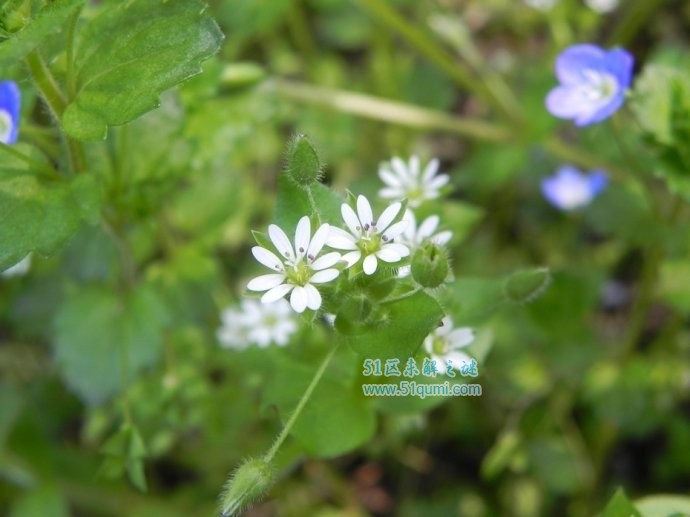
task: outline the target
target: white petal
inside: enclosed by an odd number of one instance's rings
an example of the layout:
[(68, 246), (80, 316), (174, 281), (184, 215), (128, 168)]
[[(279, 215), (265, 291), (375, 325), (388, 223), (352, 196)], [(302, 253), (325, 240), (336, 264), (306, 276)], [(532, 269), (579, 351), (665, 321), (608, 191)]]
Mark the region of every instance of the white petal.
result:
[(317, 271), (331, 267), (341, 260), (341, 254), (336, 252), (331, 252), (316, 259), (311, 265), (311, 270)]
[(294, 311), (298, 313), (302, 313), (306, 309), (307, 305), (308, 299), (307, 293), (304, 287), (300, 286), (295, 286), (292, 292), (290, 299), (290, 303)]
[(286, 257), (290, 259), (294, 259), (294, 251), (290, 241), (287, 236), (281, 228), (274, 224), (270, 224), (268, 228), (269, 237), (274, 245), (281, 255), (282, 257)]
[(266, 274), (253, 278), (247, 285), (247, 289), (253, 291), (266, 291), (275, 287), (281, 284), (285, 278), (285, 275), (281, 274)]
[(315, 257), (318, 255), (325, 244), (330, 234), (330, 225), (326, 224), (322, 224), (317, 230), (314, 235), (309, 244), (307, 251), (307, 257)]
[(420, 160), (417, 155), (413, 155), (409, 161), (409, 165), (408, 169), (411, 177), (418, 178), (420, 171)]
[(448, 183), (451, 178), (447, 175), (439, 175), (434, 178), (425, 184), (426, 188), (435, 190), (439, 189)]
[(402, 181), (404, 185), (409, 186), (411, 183), (410, 173), (407, 166), (404, 161), (397, 157), (393, 157), (390, 162), (393, 169), (397, 174)]
[(430, 239), (432, 242), (438, 245), (443, 246), (451, 240), (452, 236), (452, 231), (442, 231), (437, 234)]
[(423, 241), (427, 239), (433, 234), (437, 227), (441, 219), (436, 215), (432, 215), (425, 219), (420, 225), (418, 230), (417, 235), (419, 242)]
[(447, 339), (449, 344), (452, 348), (456, 349), (464, 347), (468, 345), (474, 341), (474, 333), (473, 329), (466, 327), (462, 327), (454, 330), (448, 334)]
[(361, 234), (361, 225), (359, 220), (355, 212), (349, 205), (345, 203), (341, 205), (341, 214), (344, 221), (352, 234), (357, 236)]
[(372, 254), (364, 258), (363, 264), (363, 269), (365, 274), (370, 275), (376, 271), (377, 267), (377, 260), (376, 255)]
[(295, 237), (295, 252), (297, 256), (304, 256), (309, 246), (311, 235), (311, 226), (309, 216), (303, 216), (299, 221), (296, 228)]
[(407, 221), (408, 225), (403, 232), (404, 239), (408, 242), (412, 244), (416, 243), (415, 237), (416, 235), (416, 219), (412, 210), (407, 209), (404, 214), (402, 218), (403, 221)]
[(357, 249), (357, 240), (351, 235), (344, 230), (331, 226), (331, 229), (326, 240), (326, 246), (340, 250), (353, 250)]
[(252, 253), (257, 260), (262, 264), (267, 267), (274, 270), (280, 271), (284, 271), (284, 267), (281, 261), (275, 254), (268, 250), (264, 248), (259, 246), (252, 247)]
[(309, 280), (310, 283), (316, 283), (316, 284), (329, 282), (335, 279), (339, 275), (339, 271), (336, 269), (326, 269), (321, 271), (316, 272)]
[(261, 300), (262, 303), (271, 303), (276, 301), (280, 299), (288, 293), (294, 286), (291, 284), (281, 284), (266, 292), (262, 297)]
[(384, 233), (384, 238), (388, 241), (390, 241), (402, 233), (408, 224), (407, 221), (403, 221), (401, 220), (388, 228)]
[(390, 205), (384, 210), (379, 218), (376, 222), (376, 226), (379, 233), (383, 232), (392, 222), (398, 214), (400, 210), (402, 205), (399, 201)]
[(376, 256), (380, 259), (386, 262), (392, 263), (400, 261), (402, 257), (393, 250), (388, 247), (384, 246), (377, 253), (376, 251)]
[(426, 352), (430, 354), (433, 352), (433, 346), (434, 340), (433, 333), (432, 333), (425, 338), (423, 342), (423, 346)]
[(432, 159), (427, 165), (425, 169), (422, 177), (422, 181), (426, 183), (436, 174), (439, 168), (440, 163), (438, 159)]
[(386, 199), (401, 199), (405, 197), (406, 191), (399, 188), (383, 188), (385, 189), (380, 189), (378, 193), (379, 197)]
[(401, 179), (388, 169), (386, 168), (380, 168), (378, 174), (382, 181), (391, 187), (402, 187)]
[(373, 215), (370, 203), (365, 196), (359, 195), (357, 199), (357, 211), (359, 218), (359, 220), (364, 226), (369, 225), (374, 221)]
[(361, 251), (357, 250), (344, 254), (341, 258), (341, 260), (345, 261), (347, 265), (347, 268), (351, 267), (359, 261), (361, 257)]
[(392, 251), (401, 257), (406, 257), (410, 255), (410, 251), (408, 247), (403, 244), (399, 243), (390, 243), (382, 245), (382, 249), (388, 249)]
[(321, 295), (315, 287), (310, 284), (306, 284), (304, 287), (306, 291), (307, 297), (307, 307), (312, 310), (317, 310), (320, 308), (322, 301)]
[(455, 351), (451, 351), (446, 354), (443, 358), (444, 373), (446, 368), (448, 360), (453, 368), (460, 370), (464, 366), (463, 362), (467, 365), (471, 364), (472, 359), (470, 356), (462, 352)]

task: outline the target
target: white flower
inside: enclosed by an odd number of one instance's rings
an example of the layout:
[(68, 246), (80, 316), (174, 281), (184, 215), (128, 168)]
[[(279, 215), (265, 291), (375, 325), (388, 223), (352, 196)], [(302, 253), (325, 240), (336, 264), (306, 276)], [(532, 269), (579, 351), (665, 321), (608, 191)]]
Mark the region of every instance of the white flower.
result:
[(357, 199), (357, 214), (347, 203), (341, 204), (341, 213), (350, 233), (338, 228), (332, 228), (326, 244), (334, 248), (349, 251), (341, 257), (347, 263), (347, 267), (351, 267), (363, 257), (363, 269), (365, 274), (370, 275), (376, 271), (378, 264), (377, 259), (391, 263), (399, 262), (402, 258), (409, 255), (409, 249), (404, 245), (392, 241), (401, 234), (407, 225), (406, 220), (391, 224), (400, 212), (402, 206), (400, 202), (393, 203), (386, 208), (378, 219), (374, 218), (370, 204), (366, 197), (360, 195)]
[(262, 303), (271, 303), (282, 298), (291, 292), (290, 303), (295, 312), (302, 313), (305, 309), (318, 310), (323, 302), (320, 293), (313, 285), (333, 281), (339, 274), (339, 270), (332, 268), (341, 258), (340, 253), (332, 252), (317, 258), (329, 236), (330, 228), (329, 224), (322, 224), (312, 236), (309, 216), (304, 216), (299, 220), (295, 234), (294, 247), (282, 229), (273, 224), (268, 227), (269, 238), (279, 253), (280, 257), (269, 250), (260, 246), (252, 247), (252, 254), (262, 264), (277, 272), (256, 277), (248, 283), (247, 288), (253, 291), (266, 291), (261, 298)]
[(417, 227), (416, 218), (413, 212), (408, 209), (401, 220), (409, 222), (401, 236), (400, 241), (412, 248), (417, 247), (428, 240), (442, 247), (449, 242), (452, 237), (452, 232), (447, 230), (434, 234), (439, 224), (440, 220), (439, 215), (432, 215), (428, 217)]
[(22, 260), (5, 270), (0, 273), (0, 276), (7, 277), (19, 276), (24, 275), (29, 271), (31, 264), (31, 254), (27, 254)]
[(442, 325), (425, 338), (423, 345), (426, 351), (430, 354), (431, 358), (437, 362), (437, 368), (439, 372), (445, 374), (447, 365), (459, 370), (464, 366), (470, 364), (472, 360), (470, 356), (459, 350), (471, 344), (474, 340), (474, 333), (473, 329), (466, 327), (454, 329), (452, 319), (447, 316), (442, 319)]
[(389, 163), (385, 163), (380, 166), (378, 174), (381, 179), (387, 186), (379, 191), (380, 198), (398, 200), (407, 199), (410, 207), (418, 207), (424, 200), (435, 199), (440, 196), (439, 189), (449, 182), (449, 176), (444, 174), (436, 175), (440, 164), (437, 159), (431, 160), (422, 173), (421, 170), (419, 157), (413, 155), (407, 164), (398, 157), (393, 157)]
[(268, 304), (262, 304), (255, 300), (246, 299), (242, 301), (240, 308), (226, 308), (221, 314), (222, 325), (217, 331), (217, 338), (223, 346), (229, 348), (244, 349), (250, 344), (255, 344), (262, 348), (266, 347), (273, 343), (282, 346), (287, 344), (291, 336), (297, 329), (297, 324), (294, 318), (288, 302), (284, 298)]
[[(441, 219), (436, 215), (432, 215), (428, 217), (417, 227), (416, 218), (412, 210), (407, 209), (402, 220), (409, 222), (400, 237), (400, 242), (406, 245), (413, 250), (423, 244), (427, 239), (440, 246), (443, 246), (449, 242), (452, 237), (452, 232), (447, 230), (434, 235), (435, 231)], [(399, 268), (398, 277), (403, 278), (409, 276), (411, 269), (411, 265), (406, 265)]]

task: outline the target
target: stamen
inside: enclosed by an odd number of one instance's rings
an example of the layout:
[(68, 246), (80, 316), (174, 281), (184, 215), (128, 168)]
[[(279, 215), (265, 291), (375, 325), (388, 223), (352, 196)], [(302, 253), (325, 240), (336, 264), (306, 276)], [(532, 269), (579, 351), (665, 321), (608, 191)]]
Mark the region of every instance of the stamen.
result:
[(315, 255), (310, 254), (306, 257), (311, 261), (313, 261), (315, 257), (313, 256)]
[(368, 231), (370, 227), (368, 224), (365, 224), (364, 228), (366, 232), (367, 231)]
[(382, 236), (382, 240), (385, 242), (387, 242), (389, 240), (387, 236), (383, 235), (385, 236)]
[(356, 230), (359, 231), (361, 231), (361, 227), (360, 226), (356, 226)]
[(372, 221), (371, 224), (372, 227), (375, 227), (377, 223), (377, 221)]
[(300, 247), (299, 250), (300, 253), (304, 253), (304, 248), (302, 247)]

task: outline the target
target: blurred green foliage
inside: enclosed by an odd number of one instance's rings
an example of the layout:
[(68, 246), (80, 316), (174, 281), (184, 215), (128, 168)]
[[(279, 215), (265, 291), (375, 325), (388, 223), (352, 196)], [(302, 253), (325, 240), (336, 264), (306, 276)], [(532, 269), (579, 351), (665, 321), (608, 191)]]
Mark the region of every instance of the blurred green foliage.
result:
[[(378, 188), (377, 165), (393, 156), (438, 157), (454, 188), (447, 198), (421, 206), (417, 216), (438, 215), (454, 235), (449, 247), (454, 281), (433, 297), (421, 292), (390, 308), (394, 329), (367, 320), (351, 325), (363, 301), (389, 296), (385, 281), (352, 300), (326, 300), (351, 347), (341, 347), (274, 462), (276, 486), (253, 515), (537, 516), (541, 515), (668, 516), (689, 515), (690, 469), (690, 281), (689, 155), (690, 85), (687, 42), (690, 14), (687, 2), (631, 0), (603, 15), (576, 1), (560, 0), (548, 11), (515, 0), (419, 2), (408, 0), (383, 2), (363, 0), (213, 0), (205, 11), (200, 2), (144, 0), (94, 2), (11, 0), (0, 5), (0, 78), (18, 81), (23, 95), (18, 156), (0, 147), (0, 270), (33, 252), (29, 275), (0, 279), (0, 507), (10, 516), (180, 516), (217, 514), (217, 494), (235, 465), (268, 449), (333, 342), (329, 325), (305, 316), (287, 348), (222, 349), (216, 337), (220, 311), (241, 301), (247, 281), (261, 270), (251, 257), (252, 233), (277, 220), (292, 229), (316, 197), (326, 219), (336, 220), (348, 190), (374, 196)], [(361, 356), (410, 356), (444, 313), (478, 332), (468, 351), (479, 363), (482, 397), (364, 399)], [(555, 120), (544, 110), (544, 96), (555, 83), (552, 60), (563, 47), (580, 41), (625, 46), (636, 55), (638, 74), (626, 108), (603, 124), (579, 130)], [(589, 207), (576, 213), (559, 213), (540, 196), (539, 181), (564, 162), (608, 171), (611, 186)], [(318, 151), (324, 182), (302, 189), (281, 176), (288, 141), (296, 134), (307, 134)], [(515, 122), (501, 114), (502, 87), (513, 94), (523, 118)], [(60, 98), (40, 74), (45, 66), (66, 97)], [(472, 79), (463, 83), (451, 64)]]

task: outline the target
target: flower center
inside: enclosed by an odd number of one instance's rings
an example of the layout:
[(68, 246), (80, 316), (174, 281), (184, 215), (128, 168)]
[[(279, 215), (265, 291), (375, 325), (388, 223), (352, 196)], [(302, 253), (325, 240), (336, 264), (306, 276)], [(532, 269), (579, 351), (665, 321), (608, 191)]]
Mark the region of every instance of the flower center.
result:
[(584, 94), (588, 99), (595, 100), (601, 100), (610, 98), (616, 93), (618, 86), (616, 79), (611, 74), (599, 72), (594, 70), (588, 69), (583, 72), (584, 77), (586, 78), (588, 83), (584, 88)]
[(290, 267), (287, 267), (285, 272), (289, 283), (296, 285), (303, 286), (307, 284), (312, 275), (312, 270), (309, 264), (303, 260), (300, 260)]
[(0, 110), (0, 142), (8, 143), (11, 132), (13, 127), (11, 115), (5, 110)]
[(446, 340), (438, 337), (434, 337), (432, 345), (432, 350), (435, 355), (445, 355), (448, 351), (448, 344)]
[(366, 256), (373, 254), (377, 252), (381, 249), (381, 241), (382, 239), (380, 235), (375, 233), (368, 236), (362, 236), (358, 243), (358, 245), (363, 255)]

